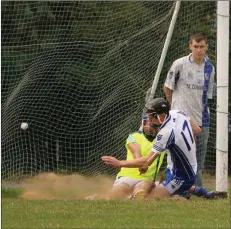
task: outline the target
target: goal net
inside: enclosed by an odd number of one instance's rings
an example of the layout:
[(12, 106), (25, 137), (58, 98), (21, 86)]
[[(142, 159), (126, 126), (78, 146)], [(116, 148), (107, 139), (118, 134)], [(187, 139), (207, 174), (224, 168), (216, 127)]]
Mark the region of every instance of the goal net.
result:
[[(100, 158), (104, 155), (111, 155), (121, 159), (126, 157), (125, 141), (129, 133), (138, 130), (146, 92), (151, 87), (164, 44), (176, 2), (171, 1), (151, 2), (111, 2), (103, 1), (87, 2), (83, 1), (59, 2), (44, 2), (2, 1), (2, 138), (2, 163), (1, 172), (3, 180), (17, 181), (25, 177), (33, 176), (42, 172), (73, 173), (79, 173), (88, 175), (101, 174), (115, 174), (117, 170), (103, 164)], [(189, 53), (188, 44), (188, 36), (192, 31), (201, 30), (208, 34), (209, 42), (209, 57), (215, 64), (216, 24), (216, 2), (182, 2), (180, 10), (157, 88), (155, 96), (163, 96), (162, 87), (169, 68), (174, 60)], [(212, 175), (215, 171), (215, 103), (210, 105), (211, 117), (211, 127), (205, 169)], [(28, 129), (22, 130), (20, 126), (22, 122), (28, 123)]]

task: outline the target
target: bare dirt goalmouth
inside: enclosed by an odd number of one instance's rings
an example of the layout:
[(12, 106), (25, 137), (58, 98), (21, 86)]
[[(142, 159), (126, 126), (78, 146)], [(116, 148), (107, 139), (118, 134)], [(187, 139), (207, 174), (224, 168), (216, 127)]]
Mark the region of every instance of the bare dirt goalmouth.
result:
[(83, 199), (88, 196), (94, 194), (101, 195), (105, 195), (109, 191), (115, 179), (102, 176), (90, 177), (86, 177), (79, 175), (59, 175), (52, 173), (43, 173), (33, 178), (29, 179), (23, 183), (23, 192), (21, 197), (27, 199)]

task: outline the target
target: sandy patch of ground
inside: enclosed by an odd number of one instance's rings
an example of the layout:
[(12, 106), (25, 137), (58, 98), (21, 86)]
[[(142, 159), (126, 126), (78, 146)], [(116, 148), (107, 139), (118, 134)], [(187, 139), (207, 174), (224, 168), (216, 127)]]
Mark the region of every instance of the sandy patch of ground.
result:
[(23, 185), (24, 193), (23, 191), (22, 197), (26, 199), (83, 199), (88, 196), (94, 194), (102, 195), (106, 195), (112, 186), (114, 180), (110, 178), (101, 176), (91, 177), (91, 178), (78, 175), (57, 175), (53, 173), (43, 173), (35, 177), (26, 181)]

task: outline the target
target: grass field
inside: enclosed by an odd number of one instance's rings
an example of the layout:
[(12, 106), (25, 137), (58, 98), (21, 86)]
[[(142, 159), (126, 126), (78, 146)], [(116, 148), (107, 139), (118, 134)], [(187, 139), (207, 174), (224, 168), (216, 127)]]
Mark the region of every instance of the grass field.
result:
[(230, 228), (230, 199), (211, 200), (207, 200), (195, 197), (188, 201), (101, 201), (73, 200), (28, 200), (20, 198), (22, 189), (2, 189), (2, 228)]

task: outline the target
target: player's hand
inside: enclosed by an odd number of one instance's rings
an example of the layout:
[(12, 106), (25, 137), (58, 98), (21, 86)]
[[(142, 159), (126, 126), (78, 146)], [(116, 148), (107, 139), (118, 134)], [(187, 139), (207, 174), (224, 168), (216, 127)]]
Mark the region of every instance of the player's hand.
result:
[(110, 165), (114, 167), (121, 167), (121, 165), (120, 161), (115, 158), (115, 157), (108, 156), (104, 156), (100, 158), (105, 162), (103, 163)]
[(197, 135), (195, 134), (193, 134), (193, 137), (196, 145), (197, 142)]
[(143, 174), (147, 172), (148, 168), (149, 167), (141, 167), (140, 169), (139, 167), (140, 174)]
[(201, 135), (202, 130), (201, 129), (194, 121), (190, 120), (191, 126), (192, 126), (193, 136), (196, 144), (197, 140), (197, 137), (200, 133)]

